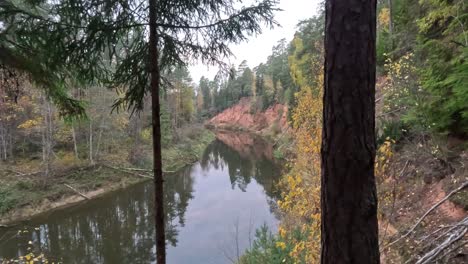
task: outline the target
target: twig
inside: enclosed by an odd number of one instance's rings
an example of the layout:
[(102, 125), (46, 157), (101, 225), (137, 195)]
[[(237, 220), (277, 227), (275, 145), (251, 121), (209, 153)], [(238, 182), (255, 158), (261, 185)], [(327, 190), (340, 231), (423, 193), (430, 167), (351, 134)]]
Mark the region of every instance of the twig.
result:
[(375, 117), (379, 118), (383, 116), (398, 112), (398, 111), (406, 109), (405, 107), (402, 107), (391, 111), (385, 112), (378, 115)]
[(389, 226), (395, 210), (396, 198), (396, 188), (397, 182), (402, 176), (406, 170), (410, 162), (411, 161), (407, 160), (403, 168), (399, 174), (399, 176), (396, 180), (395, 178), (394, 181), (392, 192), (393, 199), (392, 203), (392, 207), (390, 215), (387, 221), (387, 224), (385, 228), (384, 235), (382, 242), (384, 242), (386, 238), (388, 233), (387, 232)]
[[(421, 252), (424, 252), (426, 249), (427, 248), (435, 244), (436, 241), (448, 234), (453, 234), (452, 231), (461, 226), (467, 226), (466, 222), (468, 219), (468, 218), (466, 218), (454, 225), (448, 226), (450, 229), (446, 231), (442, 234), (433, 239), (428, 243), (426, 245), (422, 246), (420, 250), (417, 251)], [(405, 264), (412, 263), (412, 262), (418, 255), (414, 254), (416, 255), (411, 256), (405, 263)], [(440, 243), (439, 246), (442, 244), (444, 243)], [(433, 235), (431, 234), (432, 235), (427, 235), (429, 236)], [(438, 247), (437, 244), (436, 247)]]
[[(420, 259), (415, 263), (417, 264), (424, 264), (429, 263), (433, 260), (444, 250), (459, 240), (464, 237), (468, 230), (468, 227), (465, 225), (458, 233), (454, 233), (449, 236), (444, 242), (427, 253)], [(466, 220), (467, 222), (468, 218), (465, 218), (465, 222)]]
[(453, 252), (468, 244), (468, 241), (464, 241), (466, 242), (462, 243), (459, 245), (455, 247), (450, 250), (449, 250), (444, 254), (437, 259), (442, 259)]
[[(442, 226), (437, 229), (429, 234), (427, 235), (425, 235), (419, 239), (419, 242), (422, 242), (428, 239), (434, 235), (435, 235), (445, 229), (450, 228), (448, 229), (455, 227), (452, 225), (448, 225), (446, 226)], [(440, 239), (440, 236), (439, 237)]]
[[(419, 252), (423, 252), (428, 248), (435, 244), (435, 242), (439, 240), (441, 238), (450, 233), (457, 228), (461, 226), (467, 226), (467, 222), (468, 218), (466, 218), (461, 221), (453, 225), (445, 226), (447, 227), (442, 227), (438, 229), (430, 234), (423, 237), (420, 241), (421, 242), (434, 235), (442, 230), (446, 228), (450, 228), (444, 232), (431, 240), (429, 243), (427, 243), (420, 248)], [(405, 264), (410, 263), (414, 260), (413, 259), (417, 257), (417, 255), (414, 255), (408, 259), (405, 263)]]
[(19, 176), (23, 177), (28, 176), (30, 176), (41, 173), (41, 171), (34, 172), (30, 173), (24, 173), (17, 171), (15, 171), (11, 169), (7, 169), (4, 171), (15, 173)]
[(468, 181), (452, 191), (446, 196), (441, 200), (429, 209), (412, 227), (409, 231), (402, 236), (396, 240), (386, 245), (385, 248), (389, 247), (396, 243), (402, 239), (405, 238), (411, 234), (420, 224), (425, 218), (428, 215), (439, 206), (447, 200), (453, 195), (459, 191), (467, 187), (468, 185)]
[(286, 133), (287, 134), (290, 129), (289, 125), (286, 129), (286, 131), (282, 132), (280, 136), (278, 138), (273, 145), (274, 148)]
[(15, 173), (20, 176), (24, 176), (27, 175), (23, 173), (18, 171), (15, 171), (11, 169), (7, 169), (5, 170), (13, 173)]
[(64, 184), (64, 185), (76, 193), (88, 200), (91, 199), (85, 195), (77, 190), (71, 186), (67, 184)]

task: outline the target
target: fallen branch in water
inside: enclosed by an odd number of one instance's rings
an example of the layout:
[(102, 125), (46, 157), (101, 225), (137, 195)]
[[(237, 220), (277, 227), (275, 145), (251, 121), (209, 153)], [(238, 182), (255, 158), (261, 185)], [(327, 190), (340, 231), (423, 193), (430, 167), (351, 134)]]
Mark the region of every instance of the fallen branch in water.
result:
[[(130, 170), (126, 168), (122, 168), (111, 166), (106, 164), (102, 164), (102, 166), (103, 166), (116, 170), (133, 175), (144, 178), (153, 179), (153, 177), (151, 176), (138, 173), (134, 172), (133, 170), (136, 170), (135, 168), (131, 168), (134, 169), (132, 170)], [(140, 170), (139, 168), (138, 170)], [(142, 168), (141, 170), (143, 170)]]
[[(100, 164), (103, 166), (111, 168), (116, 170), (127, 171), (133, 171), (146, 172), (151, 173), (152, 176), (153, 170), (139, 168), (127, 167), (115, 167), (105, 164)], [(169, 171), (163, 170), (163, 173), (174, 173), (177, 171)]]
[(434, 205), (421, 217), (419, 219), (412, 227), (409, 231), (402, 236), (396, 240), (388, 244), (384, 247), (384, 249), (389, 247), (396, 243), (402, 239), (405, 238), (411, 234), (421, 223), (428, 215), (442, 204), (452, 196), (461, 190), (462, 190), (468, 186), (468, 181), (452, 191), (446, 196), (444, 198)]
[(153, 170), (144, 169), (138, 168), (125, 168), (119, 167), (119, 169), (133, 171), (138, 171), (149, 172), (153, 172)]
[(65, 186), (73, 191), (79, 195), (83, 197), (88, 200), (91, 199), (85, 195), (77, 190), (71, 186), (67, 184), (64, 184)]

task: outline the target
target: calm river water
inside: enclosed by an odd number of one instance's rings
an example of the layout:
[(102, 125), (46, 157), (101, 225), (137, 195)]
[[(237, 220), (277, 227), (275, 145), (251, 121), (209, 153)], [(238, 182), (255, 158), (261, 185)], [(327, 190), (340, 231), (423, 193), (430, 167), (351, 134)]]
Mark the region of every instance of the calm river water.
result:
[[(255, 229), (265, 223), (275, 232), (277, 227), (276, 204), (277, 192), (273, 189), (279, 177), (279, 169), (273, 161), (272, 148), (262, 140), (245, 134), (220, 133), (217, 140), (208, 146), (199, 162), (165, 178), (165, 197), (167, 217), (168, 264), (216, 264), (231, 263), (248, 248), (255, 233)], [(152, 213), (152, 182), (150, 181), (111, 193), (83, 204), (37, 217), (11, 229), (0, 229), (0, 262), (26, 253), (29, 246), (33, 251), (44, 253), (49, 259), (65, 263), (155, 263), (154, 228)], [(19, 235), (18, 230), (28, 230)]]

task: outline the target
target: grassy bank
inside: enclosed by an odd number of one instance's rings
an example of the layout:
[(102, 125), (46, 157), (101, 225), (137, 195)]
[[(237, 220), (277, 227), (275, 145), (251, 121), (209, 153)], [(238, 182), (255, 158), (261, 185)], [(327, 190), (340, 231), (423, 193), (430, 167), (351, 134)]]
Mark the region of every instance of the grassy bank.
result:
[[(116, 167), (136, 167), (124, 160), (129, 155), (121, 151), (97, 162), (93, 165), (89, 165), (87, 161), (73, 161), (67, 160), (70, 155), (65, 155), (59, 159), (55, 160), (53, 166), (53, 173), (45, 178), (40, 169), (40, 162), (36, 160), (25, 160), (17, 161), (13, 164), (2, 164), (0, 171), (0, 225), (24, 219), (43, 212), (86, 200), (85, 196), (90, 199), (108, 192), (134, 184), (149, 179), (146, 177), (142, 177), (140, 173), (135, 173), (120, 171)], [(163, 162), (165, 171), (175, 171), (198, 160), (205, 148), (215, 137), (213, 133), (205, 129), (196, 129), (188, 136), (180, 139), (178, 143), (163, 149)], [(151, 160), (151, 151), (144, 151), (146, 160)], [(109, 160), (119, 160), (110, 164)], [(113, 157), (118, 155), (120, 159)]]
[(163, 167), (164, 171), (176, 171), (189, 164), (191, 164), (197, 161), (203, 153), (207, 145), (211, 143), (215, 138), (214, 133), (209, 130), (200, 128), (196, 128), (195, 130), (192, 130), (183, 136), (184, 139), (179, 143), (163, 150)]

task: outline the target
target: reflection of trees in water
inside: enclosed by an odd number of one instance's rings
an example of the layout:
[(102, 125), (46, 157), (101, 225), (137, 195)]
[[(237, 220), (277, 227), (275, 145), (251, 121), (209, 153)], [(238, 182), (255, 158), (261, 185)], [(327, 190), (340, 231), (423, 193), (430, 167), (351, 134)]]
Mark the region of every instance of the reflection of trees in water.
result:
[[(6, 257), (10, 258), (24, 254), (28, 245), (28, 241), (32, 240), (36, 252), (50, 253), (58, 259), (62, 258), (64, 263), (146, 263), (153, 262), (155, 233), (152, 214), (153, 202), (153, 186), (149, 184), (140, 184), (101, 198), (78, 207), (56, 212), (30, 225), (34, 226), (46, 222), (40, 226), (39, 231), (29, 227), (29, 232), (18, 237), (14, 237), (11, 241), (0, 246), (0, 257)], [(206, 150), (201, 161), (201, 165), (204, 170), (212, 168), (219, 169), (228, 169), (230, 180), (233, 188), (238, 188), (244, 191), (253, 178), (264, 188), (271, 211), (275, 212), (277, 196), (273, 188), (279, 177), (279, 168), (264, 155), (259, 155), (250, 156), (245, 153), (240, 153), (228, 145), (220, 141), (214, 141)], [(193, 194), (194, 178), (191, 174), (192, 167), (188, 167), (178, 173), (165, 176), (165, 209), (167, 213), (166, 226), (166, 236), (170, 245), (176, 246), (180, 228), (185, 225), (185, 214), (190, 200), (194, 198)], [(263, 153), (260, 149), (250, 150), (257, 147), (261, 148), (263, 144), (257, 144), (249, 147), (249, 153)], [(14, 236), (18, 229), (8, 231)], [(0, 238), (4, 235), (0, 230)]]
[[(227, 167), (233, 190), (237, 186), (240, 190), (245, 191), (253, 177), (256, 181), (256, 182), (263, 186), (266, 193), (270, 198), (277, 198), (279, 194), (274, 191), (274, 188), (280, 176), (279, 168), (274, 162), (263, 155), (247, 155), (252, 151), (247, 151), (242, 153), (236, 150), (240, 146), (233, 147), (219, 140), (217, 140), (209, 145), (202, 156), (201, 165), (203, 170), (208, 170), (212, 167), (217, 169)], [(264, 144), (247, 145), (241, 146), (247, 148), (259, 148), (267, 146)], [(258, 150), (254, 153), (262, 153), (262, 150)], [(258, 140), (253, 141), (258, 143)]]
[(185, 213), (189, 204), (189, 201), (194, 198), (193, 193), (193, 189), (194, 179), (191, 175), (191, 166), (186, 167), (176, 174), (168, 175), (165, 176), (165, 196), (166, 228), (166, 237), (168, 241), (172, 246), (176, 246), (177, 243), (178, 227), (183, 227), (185, 224)]
[[(64, 263), (148, 263), (154, 260), (154, 241), (155, 237), (154, 222), (152, 215), (153, 189), (151, 184), (141, 184), (116, 193), (75, 209), (67, 210), (53, 214), (47, 219), (47, 223), (40, 226), (39, 230), (30, 228), (29, 232), (14, 238), (6, 244), (0, 247), (0, 256), (7, 257), (13, 257), (23, 253), (28, 246), (28, 241), (33, 241), (34, 251), (47, 253), (51, 252), (56, 258), (63, 258)], [(190, 167), (177, 174), (167, 176), (165, 180), (165, 207), (167, 214), (166, 229), (168, 242), (174, 247), (177, 243), (178, 229), (185, 224), (185, 215), (189, 202), (193, 197), (193, 179), (190, 175)], [(16, 234), (17, 230), (12, 230), (12, 234)]]

